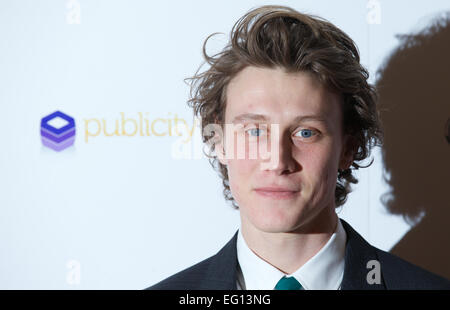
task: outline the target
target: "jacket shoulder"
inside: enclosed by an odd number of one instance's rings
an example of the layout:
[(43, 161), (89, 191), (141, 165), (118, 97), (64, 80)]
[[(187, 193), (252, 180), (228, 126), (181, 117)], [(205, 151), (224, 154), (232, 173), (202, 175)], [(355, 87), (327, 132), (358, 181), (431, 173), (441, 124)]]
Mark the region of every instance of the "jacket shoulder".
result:
[(377, 254), (380, 261), (380, 266), (387, 289), (392, 289), (421, 290), (425, 289), (434, 290), (450, 290), (450, 281), (398, 257), (390, 253), (376, 248)]
[[(400, 290), (409, 290), (450, 289), (450, 281), (444, 278), (432, 273), (401, 258), (371, 245), (344, 220), (340, 219), (347, 233), (347, 239), (345, 259), (345, 268), (342, 289), (377, 289)], [(378, 285), (369, 284), (367, 278), (369, 272), (367, 263), (373, 260), (378, 261), (381, 274), (382, 283)]]
[(237, 231), (229, 242), (216, 254), (198, 263), (175, 274), (167, 278), (148, 288), (150, 290), (202, 290), (215, 289), (219, 290), (228, 289), (236, 289), (236, 283), (237, 257), (236, 249)]
[(148, 290), (180, 290), (199, 289), (199, 285), (205, 277), (211, 263), (213, 256), (204, 260), (173, 275), (145, 289)]

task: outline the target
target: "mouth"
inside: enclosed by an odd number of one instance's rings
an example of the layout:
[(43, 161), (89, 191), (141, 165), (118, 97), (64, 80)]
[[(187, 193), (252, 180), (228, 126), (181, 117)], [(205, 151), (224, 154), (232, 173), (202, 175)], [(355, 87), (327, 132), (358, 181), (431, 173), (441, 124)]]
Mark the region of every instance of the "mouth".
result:
[(297, 196), (300, 192), (301, 191), (293, 191), (285, 189), (262, 188), (258, 188), (254, 190), (257, 194), (263, 197), (271, 199), (291, 199)]

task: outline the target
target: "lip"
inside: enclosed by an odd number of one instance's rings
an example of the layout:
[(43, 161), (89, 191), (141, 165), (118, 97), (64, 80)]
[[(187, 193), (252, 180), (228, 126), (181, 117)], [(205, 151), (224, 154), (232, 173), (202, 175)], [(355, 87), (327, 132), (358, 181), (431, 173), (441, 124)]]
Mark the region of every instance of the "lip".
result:
[(291, 199), (295, 197), (299, 192), (300, 191), (294, 191), (286, 188), (272, 187), (265, 187), (263, 188), (257, 188), (256, 187), (255, 192), (261, 196), (268, 198), (275, 199)]

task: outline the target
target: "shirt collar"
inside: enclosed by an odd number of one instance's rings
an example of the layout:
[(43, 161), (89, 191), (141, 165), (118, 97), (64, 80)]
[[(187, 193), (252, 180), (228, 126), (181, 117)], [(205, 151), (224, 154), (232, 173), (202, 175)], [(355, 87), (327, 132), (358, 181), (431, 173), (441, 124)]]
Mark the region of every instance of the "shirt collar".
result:
[[(317, 290), (322, 289), (334, 290), (339, 289), (343, 277), (344, 269), (345, 256), (346, 232), (338, 218), (336, 230), (324, 246), (317, 253), (295, 272), (289, 275), (295, 277), (305, 289), (310, 289)], [(237, 240), (237, 257), (244, 282), (246, 290), (271, 290), (275, 287), (277, 283), (285, 274), (256, 255), (247, 245), (239, 228)]]
[(284, 276), (284, 273), (279, 270), (259, 257), (249, 248), (244, 239), (240, 228), (237, 239), (237, 256), (245, 287), (246, 290), (272, 290), (280, 279)]

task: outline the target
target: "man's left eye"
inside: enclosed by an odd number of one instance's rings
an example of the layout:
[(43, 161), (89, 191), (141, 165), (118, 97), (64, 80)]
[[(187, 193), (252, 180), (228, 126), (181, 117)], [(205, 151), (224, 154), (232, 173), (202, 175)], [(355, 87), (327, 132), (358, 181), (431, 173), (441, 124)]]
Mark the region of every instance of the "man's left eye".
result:
[(302, 138), (309, 138), (315, 135), (317, 133), (313, 130), (309, 129), (304, 129), (300, 130), (296, 135), (297, 137), (299, 133)]

